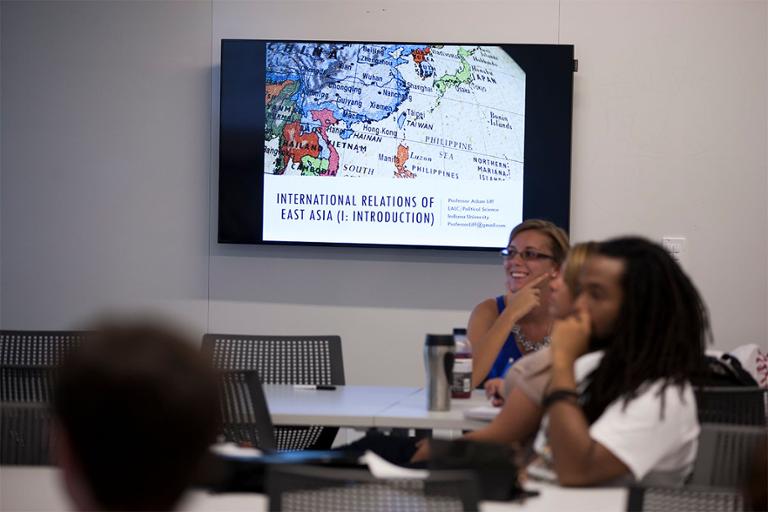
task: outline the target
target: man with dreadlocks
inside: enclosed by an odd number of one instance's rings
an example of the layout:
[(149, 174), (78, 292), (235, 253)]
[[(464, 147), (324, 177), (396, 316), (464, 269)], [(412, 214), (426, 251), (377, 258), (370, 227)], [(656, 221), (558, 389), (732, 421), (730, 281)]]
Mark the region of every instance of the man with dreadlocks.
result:
[(581, 290), (574, 315), (556, 323), (552, 335), (552, 369), (551, 382), (542, 404), (548, 416), (546, 435), (555, 474), (562, 485), (584, 485), (637, 481), (647, 484), (681, 484), (690, 472), (695, 458), (699, 430), (695, 400), (690, 381), (702, 368), (705, 345), (710, 335), (706, 308), (691, 281), (662, 247), (641, 238), (619, 238), (600, 243), (585, 264), (580, 278)]

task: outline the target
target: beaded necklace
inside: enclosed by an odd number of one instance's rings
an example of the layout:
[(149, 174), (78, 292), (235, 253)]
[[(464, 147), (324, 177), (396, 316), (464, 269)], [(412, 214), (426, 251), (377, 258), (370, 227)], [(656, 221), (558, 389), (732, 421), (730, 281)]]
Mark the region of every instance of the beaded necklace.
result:
[(519, 343), (526, 352), (535, 352), (550, 345), (551, 339), (549, 335), (547, 335), (540, 341), (533, 341), (526, 338), (523, 334), (519, 325), (515, 324), (512, 329), (512, 332)]

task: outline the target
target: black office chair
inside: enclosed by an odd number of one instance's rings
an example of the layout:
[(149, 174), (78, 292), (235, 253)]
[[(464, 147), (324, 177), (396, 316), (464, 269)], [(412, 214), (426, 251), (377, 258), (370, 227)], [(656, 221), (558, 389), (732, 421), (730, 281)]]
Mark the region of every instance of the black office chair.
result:
[(768, 389), (749, 386), (751, 387), (698, 387), (694, 389), (697, 402), (698, 415), (700, 423), (715, 423), (743, 425), (768, 426)]
[(2, 419), (0, 464), (50, 465), (49, 433), (50, 417), (49, 407), (57, 370), (64, 356), (84, 339), (87, 333), (79, 331), (36, 331), (0, 330), (0, 400), (2, 404)]
[[(215, 367), (226, 370), (257, 370), (263, 384), (316, 384), (341, 385), (345, 383), (340, 337), (335, 335), (327, 336), (269, 336), (247, 335), (207, 334), (203, 337), (202, 350), (209, 357)], [(277, 449), (281, 451), (310, 449), (321, 450), (330, 448), (338, 431), (337, 427), (303, 426), (277, 426), (275, 432)]]
[(682, 511), (713, 512), (741, 512), (745, 510), (744, 499), (739, 491), (727, 489), (684, 487), (652, 487), (634, 486), (629, 488), (627, 507), (627, 512), (659, 512)]
[(713, 424), (702, 424), (699, 439), (699, 446), (696, 460), (690, 482), (694, 486), (700, 486), (730, 488), (740, 489), (747, 480), (749, 470), (755, 456), (768, 457), (764, 451), (760, 452), (759, 447), (764, 446), (768, 443), (768, 429), (760, 427)]
[(221, 373), (222, 398), (221, 402), (222, 412), (222, 430), (226, 440), (239, 444), (246, 444), (260, 449), (264, 452), (269, 453), (276, 450), (276, 444), (272, 422), (257, 371), (253, 370), (226, 370)]
[(0, 453), (0, 465), (52, 465), (51, 455), (50, 422), (50, 410), (48, 404), (36, 402), (0, 402)]
[(270, 466), (266, 486), (270, 511), (299, 512), (340, 512), (391, 511), (395, 512), (422, 511), (475, 511), (479, 509), (477, 480), (472, 471), (431, 471), (428, 479), (377, 479), (366, 469), (343, 469), (318, 466)]

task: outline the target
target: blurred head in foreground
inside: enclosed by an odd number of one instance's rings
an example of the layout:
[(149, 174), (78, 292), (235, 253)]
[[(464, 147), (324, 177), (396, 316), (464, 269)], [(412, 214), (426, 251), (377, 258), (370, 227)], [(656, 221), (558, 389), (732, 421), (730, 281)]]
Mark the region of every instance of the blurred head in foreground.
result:
[(219, 408), (215, 373), (189, 339), (158, 322), (105, 323), (64, 361), (55, 390), (53, 405), (57, 439), (57, 460), (62, 469), (67, 488), (78, 509), (127, 510), (171, 510), (196, 473), (203, 455), (217, 433)]

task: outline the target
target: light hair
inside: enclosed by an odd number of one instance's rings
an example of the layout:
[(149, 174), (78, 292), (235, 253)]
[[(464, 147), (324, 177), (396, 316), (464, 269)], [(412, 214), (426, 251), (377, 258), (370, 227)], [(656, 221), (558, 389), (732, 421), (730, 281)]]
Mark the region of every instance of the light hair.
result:
[(527, 219), (513, 228), (509, 237), (508, 246), (517, 235), (523, 232), (531, 230), (536, 231), (547, 236), (550, 241), (550, 247), (554, 260), (558, 266), (562, 264), (569, 250), (569, 238), (567, 233), (561, 228), (557, 226), (552, 222), (540, 219)]
[(579, 275), (586, 260), (595, 250), (597, 245), (596, 242), (590, 241), (573, 245), (568, 253), (562, 268), (562, 277), (572, 296), (575, 297), (582, 291), (579, 283)]

